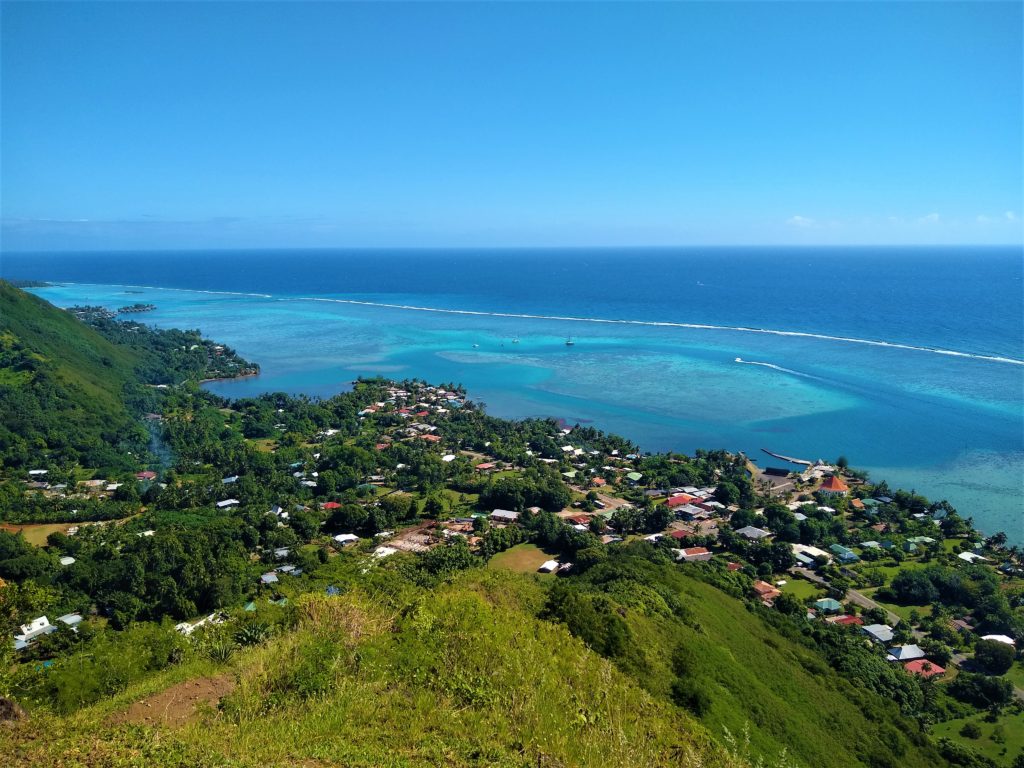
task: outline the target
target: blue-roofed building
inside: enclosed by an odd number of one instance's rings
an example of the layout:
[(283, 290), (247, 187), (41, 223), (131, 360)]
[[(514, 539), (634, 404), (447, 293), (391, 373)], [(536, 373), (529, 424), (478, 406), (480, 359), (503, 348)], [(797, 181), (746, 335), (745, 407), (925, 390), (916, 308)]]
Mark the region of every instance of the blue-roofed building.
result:
[(839, 601), (832, 598), (824, 598), (816, 601), (813, 605), (816, 611), (827, 613), (838, 613), (843, 609)]
[(829, 547), (829, 549), (837, 558), (840, 562), (847, 563), (857, 562), (859, 559), (858, 555), (848, 548), (839, 544), (834, 544)]

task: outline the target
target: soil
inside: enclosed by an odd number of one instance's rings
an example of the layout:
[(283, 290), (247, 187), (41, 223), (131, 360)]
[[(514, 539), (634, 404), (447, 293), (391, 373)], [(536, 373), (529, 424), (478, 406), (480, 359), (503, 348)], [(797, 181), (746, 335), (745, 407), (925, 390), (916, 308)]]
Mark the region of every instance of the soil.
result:
[(215, 677), (204, 677), (182, 682), (133, 704), (125, 711), (114, 715), (111, 719), (114, 724), (125, 723), (179, 727), (184, 725), (197, 717), (202, 710), (208, 707), (215, 710), (221, 698), (229, 694), (235, 688), (235, 682), (230, 676), (223, 675)]

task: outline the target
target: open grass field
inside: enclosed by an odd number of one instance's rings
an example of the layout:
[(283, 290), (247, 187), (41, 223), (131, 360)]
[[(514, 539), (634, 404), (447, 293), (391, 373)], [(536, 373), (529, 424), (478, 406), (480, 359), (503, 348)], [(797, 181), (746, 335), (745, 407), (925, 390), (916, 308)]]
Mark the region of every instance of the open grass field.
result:
[(784, 592), (792, 594), (800, 600), (804, 601), (809, 598), (817, 599), (825, 595), (826, 591), (818, 586), (804, 579), (793, 577), (787, 577), (787, 583), (779, 588)]
[(886, 609), (897, 615), (904, 621), (909, 621), (911, 612), (916, 611), (921, 618), (931, 615), (932, 605), (914, 606), (905, 606), (889, 602), (885, 602), (877, 599), (875, 595), (877, 588), (867, 588), (859, 591), (864, 595), (875, 600)]
[[(1003, 766), (1011, 766), (1016, 756), (1024, 750), (1024, 713), (1008, 711), (1001, 715), (996, 723), (988, 723), (982, 715), (936, 724), (930, 731), (936, 738), (945, 737), (972, 747)], [(977, 723), (981, 731), (981, 738), (973, 739), (962, 736), (958, 733), (968, 720)], [(999, 738), (1006, 739), (1001, 744)]]
[(1011, 682), (1015, 687), (1024, 689), (1024, 664), (1020, 661), (1016, 661), (1008, 672), (1003, 677)]
[(70, 523), (26, 524), (6, 524), (0, 525), (1, 529), (17, 534), (20, 530), (24, 535), (26, 541), (31, 544), (40, 547), (45, 546), (47, 542), (47, 538), (51, 533), (58, 532), (64, 533), (71, 527), (79, 524)]
[(536, 573), (540, 565), (553, 557), (534, 544), (524, 543), (513, 547), (492, 557), (488, 563), (488, 568), (506, 570), (522, 573)]

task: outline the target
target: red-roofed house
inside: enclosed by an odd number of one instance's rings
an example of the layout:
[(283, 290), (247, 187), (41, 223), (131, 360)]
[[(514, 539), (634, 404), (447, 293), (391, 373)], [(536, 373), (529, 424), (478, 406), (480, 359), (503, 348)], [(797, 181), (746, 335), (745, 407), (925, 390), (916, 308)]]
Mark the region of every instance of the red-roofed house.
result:
[(753, 587), (754, 591), (761, 599), (763, 601), (767, 602), (781, 595), (781, 591), (774, 586), (764, 581), (759, 580), (754, 582)]
[(671, 509), (694, 502), (699, 501), (699, 499), (684, 493), (673, 496), (668, 499), (666, 503), (669, 509)]
[(439, 436), (430, 434), (420, 435), (420, 438), (428, 442), (435, 443), (439, 443), (443, 439)]
[(858, 510), (862, 510), (866, 507), (860, 499), (855, 498), (850, 501), (850, 506)]
[(694, 535), (692, 532), (684, 530), (673, 530), (668, 534), (673, 538), (677, 540), (681, 540)]
[(157, 476), (156, 472), (150, 471), (142, 471), (137, 473), (136, 473), (135, 477), (140, 480), (154, 480)]
[(331, 510), (341, 508), (342, 504), (334, 501), (330, 501), (322, 504), (322, 509), (327, 510)]
[(566, 518), (568, 521), (578, 525), (588, 525), (590, 521), (589, 517), (585, 515), (577, 515)]
[(860, 617), (849, 615), (841, 615), (838, 616), (826, 618), (826, 621), (833, 624), (848, 626), (863, 626), (863, 621)]
[(909, 672), (927, 678), (943, 675), (946, 670), (940, 666), (924, 659), (916, 659), (905, 664), (905, 669)]
[(489, 471), (495, 468), (495, 462), (483, 462), (476, 465), (475, 469), (479, 471)]
[(703, 562), (711, 559), (712, 553), (707, 549), (703, 547), (692, 547), (680, 550), (680, 553), (677, 559), (684, 562)]
[(741, 570), (743, 566), (739, 563), (733, 562), (727, 562), (727, 570), (731, 572)]
[(822, 494), (830, 496), (846, 496), (849, 492), (849, 487), (839, 476), (833, 475), (825, 479), (819, 490)]
[(592, 481), (593, 485), (600, 487), (605, 486), (608, 482), (603, 478), (599, 477), (595, 477)]

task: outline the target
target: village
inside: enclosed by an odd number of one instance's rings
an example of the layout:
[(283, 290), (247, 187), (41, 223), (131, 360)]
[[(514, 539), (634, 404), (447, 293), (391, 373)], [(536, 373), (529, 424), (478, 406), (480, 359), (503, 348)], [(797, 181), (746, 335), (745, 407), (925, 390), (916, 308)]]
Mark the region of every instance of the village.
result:
[[(273, 437), (243, 438), (246, 445), (271, 456), (281, 450), (299, 458), (286, 465), (292, 489), (262, 511), (289, 540), (250, 551), (255, 572), (245, 610), (253, 611), (261, 603), (283, 606), (307, 589), (303, 577), (313, 555), (330, 558), (342, 552), (359, 552), (365, 570), (401, 553), (423, 554), (458, 543), (487, 561), (487, 567), (536, 574), (543, 579), (573, 576), (575, 553), (588, 557), (587, 542), (605, 546), (642, 541), (663, 552), (682, 568), (713, 569), (739, 580), (748, 599), (766, 608), (846, 629), (910, 676), (953, 679), (961, 669), (977, 670), (974, 648), (994, 643), (1007, 647), (1013, 660), (1007, 674), (1015, 699), (1024, 700), (1024, 671), (1013, 635), (987, 629), (991, 618), (961, 606), (947, 609), (939, 598), (911, 604), (892, 587), (930, 566), (988, 570), (1004, 588), (1024, 583), (1017, 550), (998, 537), (984, 540), (945, 505), (922, 506), (910, 495), (872, 484), (842, 465), (806, 461), (796, 470), (759, 466), (747, 456), (720, 453), (705, 459), (704, 482), (674, 485), (662, 481), (692, 461), (682, 456), (653, 457), (578, 427), (543, 425), (544, 439), (518, 445), (470, 438), (456, 426), (475, 409), (462, 390), (407, 382), (382, 386), (378, 397), (355, 413), (358, 426), (320, 426), (297, 446), (284, 408), (278, 410)], [(32, 469), (23, 480), (25, 490), (58, 505), (127, 503), (168, 490), (164, 471), (146, 468), (130, 476), (49, 483), (47, 469)], [(202, 488), (213, 514), (232, 514), (253, 506), (244, 471), (224, 476)], [(44, 528), (73, 538), (84, 528), (130, 528), (136, 537), (154, 537), (160, 527), (144, 514), (106, 521), (94, 519)], [(13, 640), (19, 652), (63, 625), (76, 630), (84, 615), (79, 611), (53, 620), (43, 615), (20, 627)], [(357, 479), (343, 491), (331, 484), (339, 450), (368, 456)], [(527, 503), (519, 485), (542, 482), (559, 491), (544, 505)], [(216, 611), (178, 622), (177, 630), (186, 636), (227, 616)], [(552, 517), (563, 531), (539, 536), (535, 529), (541, 518)], [(230, 408), (221, 408), (226, 427), (243, 430), (244, 419)], [(299, 519), (316, 521), (302, 536), (291, 535)], [(427, 466), (437, 477), (428, 489), (419, 480)], [(63, 553), (59, 566), (73, 568), (76, 558)], [(575, 546), (557, 543), (572, 535), (579, 537)], [(485, 506), (491, 498), (508, 498), (504, 503)], [(167, 415), (150, 414), (160, 424)]]

